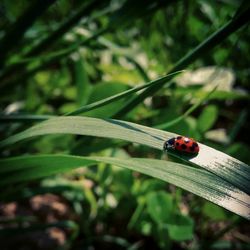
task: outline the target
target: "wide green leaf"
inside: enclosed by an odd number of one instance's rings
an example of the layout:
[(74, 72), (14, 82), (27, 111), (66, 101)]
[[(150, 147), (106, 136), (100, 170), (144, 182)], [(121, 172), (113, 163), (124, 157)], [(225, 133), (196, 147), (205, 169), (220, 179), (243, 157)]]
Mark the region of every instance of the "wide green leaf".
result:
[(201, 132), (205, 132), (211, 128), (214, 124), (215, 123), (218, 116), (218, 110), (216, 106), (214, 105), (210, 105), (206, 107), (205, 107), (203, 111), (199, 117), (198, 120), (198, 127)]
[[(128, 90), (129, 86), (125, 84), (117, 82), (103, 82), (94, 86), (91, 93), (89, 97), (88, 103), (91, 105), (98, 102), (102, 101)], [(119, 99), (121, 100), (116, 100), (108, 104), (103, 103), (105, 104), (84, 114), (87, 116), (100, 118), (104, 118), (109, 117), (113, 114), (123, 105), (124, 101), (125, 100)]]
[(159, 191), (161, 192), (153, 192), (149, 193), (146, 197), (147, 206), (147, 210), (152, 219), (158, 224), (162, 224), (170, 219), (173, 208), (173, 197), (169, 194), (165, 193), (167, 192)]
[[(118, 120), (106, 119), (101, 119), (86, 117), (72, 117), (63, 117), (53, 118), (32, 127), (22, 132), (12, 136), (0, 142), (0, 147), (2, 147), (13, 144), (22, 140), (32, 138), (32, 137), (50, 134), (75, 134), (120, 139), (146, 145), (150, 147), (162, 150), (165, 140), (169, 139), (177, 135), (176, 134), (151, 128), (133, 123)], [(189, 156), (172, 152), (167, 153), (184, 160), (197, 165), (219, 176), (249, 194), (250, 178), (250, 167), (242, 162), (232, 157), (212, 148), (200, 143), (199, 142), (200, 150), (199, 155), (193, 156)]]
[(176, 241), (191, 240), (193, 237), (193, 227), (194, 227), (192, 219), (189, 217), (181, 215), (176, 215), (172, 217), (170, 222), (166, 223), (163, 227), (167, 228), (169, 235), (170, 238)]
[(30, 156), (16, 157), (0, 160), (1, 170), (1, 186), (23, 181), (26, 181), (47, 176), (53, 174), (60, 173), (80, 167), (91, 165), (102, 162), (140, 172), (147, 175), (160, 179), (173, 184), (191, 192), (219, 205), (233, 212), (246, 218), (250, 219), (250, 211), (249, 213), (250, 201), (249, 196), (228, 182), (217, 176), (207, 171), (184, 165), (172, 162), (161, 160), (137, 158), (122, 159), (106, 157), (85, 157), (61, 155), (42, 155), (38, 156)]

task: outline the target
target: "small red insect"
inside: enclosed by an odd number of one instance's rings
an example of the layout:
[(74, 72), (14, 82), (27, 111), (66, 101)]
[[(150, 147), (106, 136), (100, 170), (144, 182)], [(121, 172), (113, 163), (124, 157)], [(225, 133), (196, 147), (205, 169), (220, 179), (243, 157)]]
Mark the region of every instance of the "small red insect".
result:
[(178, 151), (184, 152), (186, 153), (197, 154), (199, 151), (199, 146), (197, 142), (194, 139), (181, 136), (177, 136), (177, 137), (172, 138), (168, 140), (164, 143), (164, 150), (167, 150), (172, 149)]

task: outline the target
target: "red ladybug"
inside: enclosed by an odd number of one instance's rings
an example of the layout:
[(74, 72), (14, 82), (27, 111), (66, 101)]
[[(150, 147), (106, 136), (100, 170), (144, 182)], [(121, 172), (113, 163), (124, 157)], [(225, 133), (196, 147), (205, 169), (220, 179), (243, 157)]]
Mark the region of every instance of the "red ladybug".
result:
[(196, 154), (199, 152), (199, 148), (198, 144), (194, 139), (181, 136), (177, 136), (177, 137), (172, 138), (168, 140), (164, 143), (164, 150), (172, 149), (178, 151), (184, 152), (187, 153)]

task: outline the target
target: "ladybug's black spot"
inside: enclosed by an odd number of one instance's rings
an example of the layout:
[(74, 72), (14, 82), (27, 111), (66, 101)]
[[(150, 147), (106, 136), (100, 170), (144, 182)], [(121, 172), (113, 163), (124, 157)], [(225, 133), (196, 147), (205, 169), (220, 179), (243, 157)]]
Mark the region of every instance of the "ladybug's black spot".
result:
[(179, 146), (179, 143), (177, 141), (176, 146)]
[(188, 147), (184, 144), (182, 144), (181, 147), (182, 149), (186, 149)]
[(179, 136), (175, 139), (179, 140), (182, 139), (182, 136)]
[(198, 147), (198, 145), (195, 141), (192, 145), (192, 147)]
[(193, 145), (190, 147), (189, 147), (191, 151), (194, 151), (195, 150), (195, 146)]

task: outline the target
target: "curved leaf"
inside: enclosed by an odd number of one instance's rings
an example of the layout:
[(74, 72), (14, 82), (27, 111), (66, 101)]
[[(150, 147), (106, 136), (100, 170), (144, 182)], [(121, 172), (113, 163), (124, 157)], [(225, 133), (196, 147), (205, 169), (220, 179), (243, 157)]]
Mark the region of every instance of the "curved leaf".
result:
[[(2, 147), (13, 144), (19, 141), (41, 135), (62, 133), (60, 134), (74, 134), (95, 136), (120, 139), (146, 145), (157, 149), (162, 150), (165, 140), (169, 139), (177, 135), (176, 134), (151, 128), (133, 123), (110, 119), (101, 119), (86, 117), (72, 117), (63, 117), (53, 118), (32, 127), (22, 132), (12, 136), (0, 142), (0, 147)], [(250, 167), (242, 162), (219, 151), (209, 147), (203, 144), (199, 143), (200, 151), (198, 155), (190, 157), (182, 154), (182, 155), (175, 152), (170, 152), (168, 153), (189, 162), (195, 164), (212, 172), (244, 191), (244, 192), (249, 193), (250, 179)]]
[(250, 220), (250, 196), (240, 190), (221, 178), (205, 170), (200, 169), (172, 162), (160, 160), (137, 158), (122, 159), (106, 157), (84, 157), (60, 155), (42, 155), (38, 156), (15, 157), (3, 160), (0, 161), (2, 173), (4, 172), (9, 174), (6, 176), (0, 175), (1, 185), (30, 180), (47, 176), (53, 174), (59, 173), (74, 169), (79, 167), (91, 165), (95, 164), (99, 162), (103, 162), (136, 171), (165, 181), (173, 184), (204, 198), (229, 210)]
[(155, 80), (148, 82), (148, 83), (137, 86), (130, 89), (117, 94), (98, 101), (92, 103), (84, 106), (83, 106), (77, 110), (64, 114), (68, 116), (72, 115), (75, 115), (92, 110), (103, 106), (113, 102), (130, 95), (133, 93), (138, 92), (138, 91), (158, 84), (167, 82), (167, 81), (183, 71), (176, 71), (176, 72), (169, 74)]

